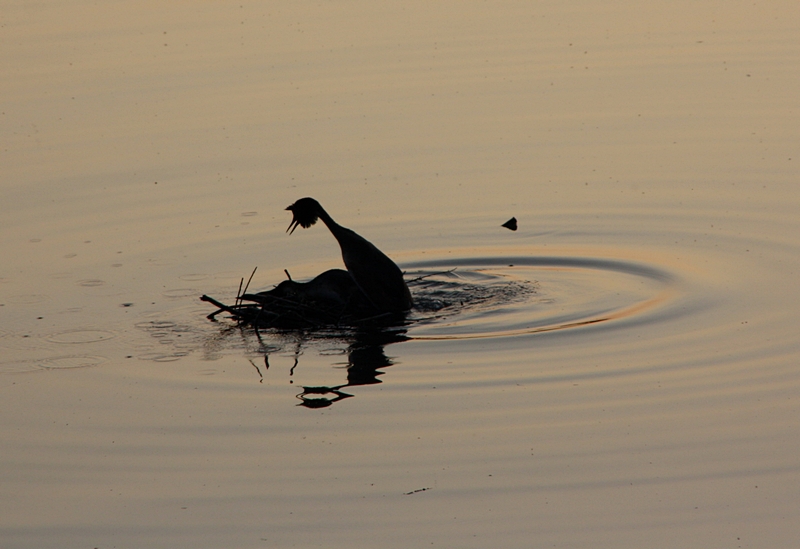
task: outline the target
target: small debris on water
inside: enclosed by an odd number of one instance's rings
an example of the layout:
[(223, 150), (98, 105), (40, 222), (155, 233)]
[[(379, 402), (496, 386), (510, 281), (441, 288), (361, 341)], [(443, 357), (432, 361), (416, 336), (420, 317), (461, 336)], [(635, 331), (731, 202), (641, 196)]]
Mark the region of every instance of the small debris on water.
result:
[(513, 231), (516, 231), (518, 227), (517, 224), (517, 219), (514, 216), (501, 226), (509, 229)]
[(410, 491), (411, 492), (405, 492), (404, 495), (411, 495), (429, 490), (433, 489), (430, 487), (424, 487), (426, 488), (422, 488)]

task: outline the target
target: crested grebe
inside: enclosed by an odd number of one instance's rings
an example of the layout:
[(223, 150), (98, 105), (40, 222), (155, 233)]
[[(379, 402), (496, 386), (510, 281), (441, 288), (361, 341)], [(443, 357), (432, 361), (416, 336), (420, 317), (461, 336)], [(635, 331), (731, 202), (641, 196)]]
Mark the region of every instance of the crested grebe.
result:
[(332, 269), (322, 273), (308, 282), (297, 282), (291, 279), (283, 281), (271, 290), (259, 292), (255, 294), (242, 294), (240, 299), (270, 306), (278, 301), (290, 305), (309, 306), (329, 312), (348, 313), (352, 314), (367, 313), (372, 309), (372, 305), (354, 281), (348, 272), (340, 269)]
[(293, 219), (287, 230), (291, 235), (298, 225), (307, 228), (316, 223), (318, 219), (322, 220), (339, 243), (344, 263), (353, 280), (374, 307), (381, 312), (401, 312), (409, 310), (413, 305), (411, 295), (398, 266), (374, 245), (351, 230), (337, 224), (314, 198), (302, 198), (286, 208), (293, 213)]

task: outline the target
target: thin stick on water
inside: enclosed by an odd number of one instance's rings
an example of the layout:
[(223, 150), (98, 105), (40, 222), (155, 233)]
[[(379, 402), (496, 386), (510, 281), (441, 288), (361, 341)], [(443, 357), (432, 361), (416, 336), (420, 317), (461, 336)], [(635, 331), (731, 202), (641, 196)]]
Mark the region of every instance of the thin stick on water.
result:
[(235, 307), (237, 307), (241, 305), (242, 286), (243, 286), (244, 279), (242, 278), (241, 277), (239, 287), (237, 291), (237, 296), (235, 300)]
[(412, 284), (419, 281), (432, 276), (442, 275), (449, 274), (453, 274), (457, 268), (454, 268), (449, 270), (431, 273), (419, 276), (415, 278), (408, 281), (407, 284)]
[(247, 293), (247, 291), (255, 273), (257, 269), (257, 266), (256, 266), (250, 276), (242, 294), (239, 295), (243, 295), (243, 293)]
[(218, 314), (223, 311), (232, 314), (237, 314), (235, 307), (230, 307), (206, 295), (200, 296), (200, 300), (211, 303), (220, 309), (219, 310), (207, 316), (207, 318), (212, 319)]

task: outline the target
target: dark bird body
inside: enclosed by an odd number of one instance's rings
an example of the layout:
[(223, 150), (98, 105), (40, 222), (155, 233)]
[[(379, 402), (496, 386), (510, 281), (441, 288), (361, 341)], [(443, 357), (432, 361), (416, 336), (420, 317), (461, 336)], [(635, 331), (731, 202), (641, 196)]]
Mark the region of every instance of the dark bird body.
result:
[(253, 294), (243, 294), (240, 299), (270, 306), (278, 302), (312, 307), (326, 311), (335, 311), (354, 314), (368, 311), (372, 305), (354, 281), (348, 272), (340, 269), (332, 269), (322, 273), (308, 282), (298, 282), (291, 280), (284, 281), (277, 285), (274, 289)]
[(322, 220), (339, 243), (345, 267), (355, 283), (378, 312), (401, 312), (409, 310), (413, 305), (411, 295), (398, 266), (388, 257), (371, 243), (353, 231), (336, 223), (314, 198), (303, 198), (286, 208), (293, 213), (293, 219), (287, 231), (291, 234), (298, 225), (307, 228), (314, 224), (318, 219)]

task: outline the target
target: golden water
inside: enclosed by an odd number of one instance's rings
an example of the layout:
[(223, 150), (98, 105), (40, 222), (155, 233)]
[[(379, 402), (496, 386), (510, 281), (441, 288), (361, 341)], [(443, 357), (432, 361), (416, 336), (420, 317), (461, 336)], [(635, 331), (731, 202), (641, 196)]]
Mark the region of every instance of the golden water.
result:
[[(35, 4), (11, 1), (3, 9), (0, 99), (0, 251), (0, 547), (795, 547), (800, 536), (796, 493), (800, 478), (800, 337), (800, 219), (800, 44), (795, 37), (800, 12), (794, 2), (416, 3), (84, 3)], [(373, 341), (358, 335), (254, 334), (204, 319), (213, 309), (197, 299), (203, 293), (228, 301), (256, 265), (253, 288), (269, 288), (290, 273), (298, 280), (341, 265), (337, 244), (322, 225), (285, 235), (291, 216), (283, 208), (302, 196), (315, 196), (338, 221), (370, 239), (410, 273), (432, 273), (478, 293), (517, 284), (526, 291), (451, 313), (416, 312), (401, 338)], [(514, 215), (520, 223), (515, 233), (499, 226)]]

